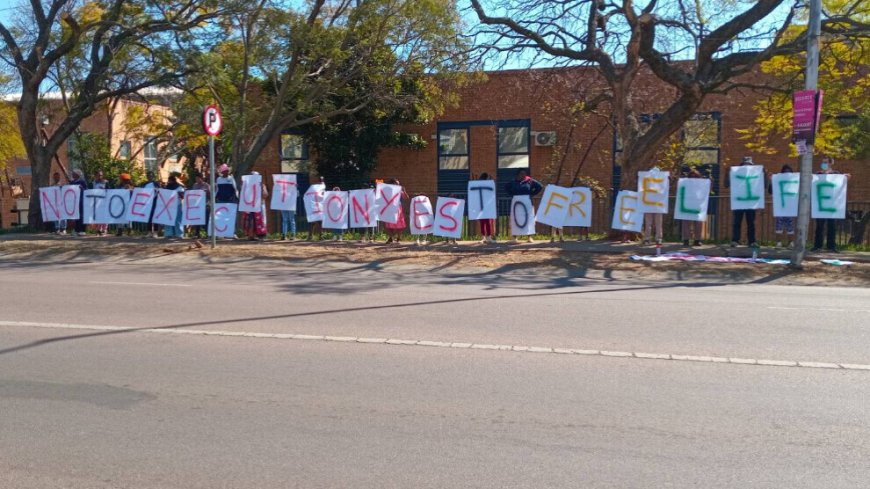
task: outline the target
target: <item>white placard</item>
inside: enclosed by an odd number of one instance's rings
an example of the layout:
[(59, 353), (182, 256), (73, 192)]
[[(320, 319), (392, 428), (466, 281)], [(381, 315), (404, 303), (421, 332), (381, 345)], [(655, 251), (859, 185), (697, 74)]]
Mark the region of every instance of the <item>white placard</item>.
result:
[(387, 223), (394, 224), (398, 222), (399, 209), (401, 209), (402, 187), (397, 185), (378, 183), (376, 187), (377, 196), (376, 201), (378, 220)]
[(39, 187), (41, 216), (43, 222), (54, 222), (62, 220), (60, 206), (60, 201), (61, 187), (56, 186), (52, 187)]
[(131, 194), (130, 190), (124, 189), (112, 189), (105, 191), (106, 198), (102, 201), (102, 205), (96, 205), (96, 222), (102, 224), (127, 224), (127, 209), (129, 205)]
[(153, 188), (136, 188), (132, 190), (127, 211), (126, 221), (131, 222), (141, 222), (148, 223), (155, 196), (155, 189)]
[(375, 204), (376, 198), (376, 193), (375, 189), (363, 189), (359, 190), (352, 190), (349, 192), (350, 198), (350, 228), (369, 228), (377, 226), (377, 209)]
[(677, 195), (674, 212), (674, 218), (679, 220), (698, 221), (702, 222), (707, 219), (711, 182), (709, 179), (697, 178), (679, 178), (677, 186)]
[(510, 220), (511, 234), (514, 236), (526, 236), (535, 234), (535, 213), (530, 196), (526, 195), (517, 195), (512, 198), (510, 213)]
[(184, 194), (183, 203), (182, 225), (205, 225), (207, 222), (206, 212), (207, 204), (207, 192), (204, 190), (188, 190)]
[(749, 165), (743, 166), (730, 167), (730, 184), (731, 194), (730, 201), (732, 210), (760, 209), (764, 209), (764, 193), (765, 189), (764, 174), (764, 167), (760, 165)]
[(273, 174), (273, 187), (271, 196), (270, 207), (273, 210), (283, 210), (295, 212), (297, 210), (298, 188), (297, 175), (293, 174)]
[(570, 189), (564, 187), (553, 185), (547, 185), (544, 191), (538, 210), (536, 217), (537, 222), (557, 228), (562, 228), (568, 217), (572, 196)]
[(102, 189), (88, 189), (84, 191), (83, 198), (83, 213), (82, 220), (84, 224), (88, 225), (92, 224), (103, 223), (97, 220), (97, 207), (99, 206), (104, 207), (106, 203), (106, 190)]
[(410, 223), (410, 231), (412, 235), (426, 235), (432, 233), (435, 220), (434, 212), (429, 198), (425, 196), (416, 196), (411, 201), (410, 212), (411, 216)]
[(772, 174), (771, 181), (772, 193), (773, 215), (776, 217), (796, 217), (798, 214), (798, 205), (800, 174), (795, 172)]
[(563, 227), (573, 226), (578, 227), (591, 227), (592, 223), (592, 190), (586, 187), (574, 187), (568, 189), (571, 195), (571, 200), (566, 218), (563, 224)]
[(436, 204), (433, 235), (448, 238), (458, 239), (461, 237), (463, 228), (463, 219), (465, 207), (465, 200), (445, 197), (438, 197)]
[(495, 182), (491, 180), (473, 180), (468, 182), (468, 220), (497, 219), (496, 194)]
[(812, 202), (811, 211), (812, 218), (817, 219), (844, 219), (846, 213), (847, 191), (847, 176), (840, 174), (813, 174), (811, 197)]
[(632, 232), (640, 232), (643, 225), (643, 213), (639, 211), (639, 194), (633, 191), (621, 190), (617, 195), (615, 203), (611, 227), (613, 229)]
[[(235, 232), (238, 209), (238, 204), (232, 203), (218, 203), (215, 205), (214, 220), (214, 232), (217, 237), (231, 238), (235, 236)], [(211, 236), (211, 229), (209, 229), (209, 236)]]
[(319, 222), (323, 220), (323, 202), (325, 190), (325, 184), (311, 184), (303, 196), (303, 203), (305, 207), (308, 222)]
[(239, 203), (238, 212), (260, 212), (262, 209), (262, 175), (256, 175), (252, 174), (242, 176), (242, 182), (239, 197)]
[(75, 220), (81, 218), (80, 210), (82, 195), (81, 187), (77, 185), (66, 185), (61, 188), (59, 198), (58, 209), (60, 210), (61, 218), (67, 220)]
[(348, 192), (340, 191), (328, 191), (324, 193), (323, 209), (324, 207), (323, 227), (326, 229), (347, 229), (348, 225), (349, 203)]
[(638, 191), (639, 197), (638, 208), (641, 213), (648, 214), (667, 214), (669, 211), (668, 207), (669, 201), (669, 172), (657, 170), (646, 171), (638, 172)]
[(180, 209), (180, 197), (179, 191), (159, 188), (155, 194), (154, 207), (153, 223), (169, 226), (174, 226)]

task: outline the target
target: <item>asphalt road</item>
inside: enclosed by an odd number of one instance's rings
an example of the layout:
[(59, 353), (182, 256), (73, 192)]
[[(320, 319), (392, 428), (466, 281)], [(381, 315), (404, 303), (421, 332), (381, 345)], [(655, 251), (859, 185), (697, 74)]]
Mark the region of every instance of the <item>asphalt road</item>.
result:
[[(471, 274), (403, 268), (247, 261), (215, 264), (178, 260), (171, 262), (32, 264), (0, 261), (0, 461), (0, 487), (25, 488), (412, 487), (865, 487), (870, 477), (870, 371), (704, 362), (707, 356), (870, 365), (870, 292), (864, 289), (697, 283), (632, 283), (503, 270)], [(692, 356), (699, 362), (556, 353), (564, 348)], [(320, 336), (407, 340), (415, 346), (316, 340)], [(530, 346), (550, 353), (473, 349), (468, 344)], [(421, 346), (420, 341), (442, 342), (455, 348)], [(176, 333), (191, 330), (214, 333), (208, 336)], [(314, 335), (309, 339), (287, 339), (291, 334)]]

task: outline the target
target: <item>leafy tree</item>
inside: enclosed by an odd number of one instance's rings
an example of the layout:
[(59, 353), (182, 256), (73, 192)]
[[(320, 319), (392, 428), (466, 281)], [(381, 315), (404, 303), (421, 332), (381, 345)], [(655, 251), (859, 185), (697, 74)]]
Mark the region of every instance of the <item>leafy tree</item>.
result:
[[(821, 125), (814, 144), (814, 151), (840, 159), (855, 159), (870, 157), (870, 101), (867, 96), (870, 91), (870, 72), (866, 69), (870, 62), (870, 38), (843, 38), (827, 35), (822, 38), (820, 47), (819, 88), (825, 91), (824, 96)], [(777, 89), (755, 106), (756, 117), (754, 126), (741, 132), (751, 150), (777, 155), (778, 149), (770, 142), (790, 140), (792, 129), (792, 93), (805, 87), (805, 56), (798, 54), (775, 56), (762, 65), (762, 71), (770, 76)], [(855, 6), (841, 0), (828, 0), (823, 4), (826, 11), (849, 16), (855, 22), (870, 24), (870, 4)], [(870, 212), (857, 216), (851, 230), (850, 243), (862, 244), (870, 218)], [(791, 37), (800, 36), (806, 27), (796, 25), (787, 33)], [(789, 151), (790, 156), (797, 156), (796, 147), (791, 145)]]
[[(832, 36), (824, 36), (821, 42), (819, 74), (819, 88), (825, 91), (820, 131), (816, 139), (814, 149), (821, 153), (844, 159), (867, 157), (870, 153), (870, 100), (867, 96), (870, 91), (870, 72), (866, 71), (870, 63), (870, 39), (845, 39)], [(761, 65), (762, 72), (771, 77), (771, 84), (777, 88), (755, 106), (756, 117), (754, 126), (741, 131), (750, 149), (769, 154), (777, 154), (777, 148), (770, 142), (790, 140), (792, 128), (792, 93), (805, 87), (805, 56), (798, 54), (776, 56)], [(851, 12), (851, 17), (870, 24), (870, 3), (861, 10)], [(827, 11), (842, 12), (844, 6), (842, 1), (827, 1), (825, 7)], [(805, 26), (796, 26), (787, 33), (791, 37), (797, 37), (803, 33)], [(796, 147), (792, 145), (789, 154), (796, 156)]]
[[(709, 94), (726, 94), (744, 84), (741, 76), (754, 71), (760, 64), (778, 55), (800, 53), (806, 47), (806, 34), (787, 35), (793, 23), (807, 9), (803, 0), (777, 0), (696, 2), (648, 0), (639, 4), (631, 0), (614, 1), (602, 0), (469, 0), (481, 24), (476, 33), (478, 44), (486, 53), (554, 64), (584, 64), (594, 67), (597, 79), (582, 81), (601, 88), (587, 103), (605, 103), (609, 106), (615, 128), (623, 147), (618, 157), (622, 170), (624, 188), (635, 186), (637, 170), (651, 167), (664, 143), (685, 125)], [(856, 13), (866, 9), (866, 0), (840, 0), (845, 7), (840, 14), (831, 14), (823, 22), (823, 31), (839, 38), (868, 34), (870, 28)], [(643, 124), (643, 116), (652, 110), (660, 115), (649, 124)], [(663, 85), (674, 94), (669, 100), (661, 97)]]
[(112, 185), (117, 185), (120, 180), (120, 174), (125, 173), (130, 174), (134, 184), (145, 183), (144, 169), (133, 160), (129, 158), (119, 158), (113, 157), (108, 140), (105, 135), (96, 133), (86, 133), (72, 136), (75, 141), (70, 150), (69, 159), (81, 162), (81, 168), (86, 175), (92, 176), (98, 171), (102, 172), (106, 180)]
[[(0, 56), (15, 72), (22, 93), (17, 103), (18, 126), (33, 172), (29, 222), (40, 222), (40, 203), (35, 188), (48, 184), (52, 156), (77, 129), (82, 121), (93, 114), (105, 102), (152, 87), (174, 85), (193, 70), (196, 53), (207, 46), (208, 23), (224, 10), (233, 6), (235, 2), (212, 0), (94, 0), (82, 2), (74, 0), (29, 1), (13, 22), (0, 22)], [(47, 139), (43, 141), (38, 131), (41, 92), (53, 82), (65, 91), (66, 112)]]
[[(288, 5), (265, 0), (257, 0), (244, 12), (226, 18), (222, 25), (224, 39), (206, 60), (210, 68), (209, 75), (192, 81), (188, 95), (179, 102), (176, 111), (192, 129), (196, 127), (202, 106), (215, 101), (220, 104), (225, 123), (219, 146), (219, 159), (233, 163), (237, 175), (247, 173), (270, 143), (284, 130), (312, 125), (311, 133), (321, 142), (331, 134), (375, 136), (380, 142), (390, 138), (378, 129), (362, 127), (366, 121), (380, 126), (410, 107), (420, 115), (436, 113), (446, 97), (440, 97), (444, 78), (435, 79), (432, 75), (463, 68), (465, 44), (460, 34), (461, 22), (453, 1), (435, 0), (320, 0)], [(334, 162), (353, 154), (356, 162), (368, 168), (371, 148), (365, 149), (361, 141), (356, 149), (322, 148), (327, 159), (335, 150)], [(365, 112), (360, 124), (348, 116)], [(332, 119), (340, 121), (334, 128), (323, 125)]]

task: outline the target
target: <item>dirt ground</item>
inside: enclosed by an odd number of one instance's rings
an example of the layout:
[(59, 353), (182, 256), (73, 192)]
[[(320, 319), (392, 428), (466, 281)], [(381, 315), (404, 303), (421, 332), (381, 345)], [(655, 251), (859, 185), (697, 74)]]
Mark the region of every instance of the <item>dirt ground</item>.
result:
[[(346, 242), (273, 242), (219, 241), (217, 249), (212, 250), (208, 242), (201, 243), (201, 248), (192, 240), (166, 242), (159, 240), (130, 239), (35, 237), (0, 240), (0, 260), (36, 262), (87, 261), (146, 261), (152, 263), (164, 263), (197, 261), (204, 263), (224, 262), (242, 259), (266, 259), (302, 263), (320, 263), (327, 262), (376, 265), (380, 267), (414, 267), (439, 272), (459, 273), (486, 270), (509, 272), (551, 273), (555, 271), (577, 277), (642, 280), (707, 280), (728, 283), (769, 283), (795, 285), (870, 286), (870, 263), (858, 263), (848, 266), (825, 265), (815, 260), (807, 261), (803, 270), (794, 270), (784, 265), (663, 262), (634, 262), (628, 258), (639, 249), (601, 243), (583, 247), (545, 244), (488, 246), (477, 243), (463, 243), (456, 245), (441, 243), (419, 246), (412, 244), (393, 245)], [(701, 251), (709, 255), (720, 255), (718, 247)]]

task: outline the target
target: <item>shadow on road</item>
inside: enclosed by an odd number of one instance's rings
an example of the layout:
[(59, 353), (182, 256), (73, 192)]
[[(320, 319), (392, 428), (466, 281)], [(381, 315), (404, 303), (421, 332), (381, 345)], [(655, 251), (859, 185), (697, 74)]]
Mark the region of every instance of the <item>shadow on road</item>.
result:
[(12, 353), (65, 341), (106, 336), (150, 330), (161, 330), (232, 324), (274, 320), (378, 310), (386, 310), (458, 303), (526, 299), (545, 297), (563, 296), (567, 297), (587, 294), (619, 292), (683, 287), (692, 288), (721, 286), (717, 283), (700, 283), (686, 284), (673, 283), (643, 286), (602, 289), (579, 290), (564, 292), (548, 292), (524, 294), (521, 296), (511, 295), (484, 296), (378, 305), (336, 309), (330, 309), (283, 314), (216, 320), (191, 322), (160, 326), (122, 329), (62, 336), (43, 339), (2, 349), (0, 349), (0, 355)]

